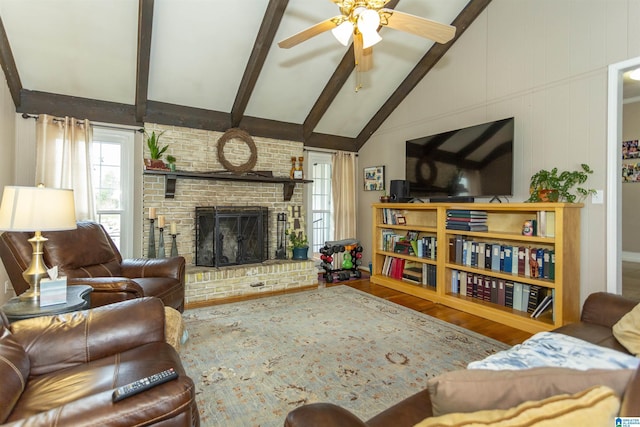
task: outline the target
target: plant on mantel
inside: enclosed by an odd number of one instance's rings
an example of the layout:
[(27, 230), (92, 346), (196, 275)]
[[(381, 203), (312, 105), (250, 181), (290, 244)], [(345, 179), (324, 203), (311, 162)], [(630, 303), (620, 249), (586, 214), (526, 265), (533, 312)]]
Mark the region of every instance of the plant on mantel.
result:
[(583, 163), (579, 170), (558, 172), (558, 168), (554, 168), (550, 170), (542, 169), (531, 176), (530, 183), (530, 196), (527, 202), (566, 202), (571, 203), (583, 201), (589, 194), (595, 194), (595, 190), (581, 187), (574, 187), (587, 181), (588, 176), (594, 172), (588, 165)]
[(144, 133), (147, 139), (146, 141), (149, 151), (150, 159), (145, 159), (145, 164), (148, 169), (159, 169), (166, 170), (167, 168), (165, 164), (162, 160), (162, 156), (168, 148), (168, 145), (160, 146), (159, 140), (161, 136), (165, 131), (163, 131), (158, 134), (154, 131), (149, 135), (145, 129)]
[(299, 234), (295, 232), (287, 230), (286, 232), (289, 236), (289, 240), (293, 248), (308, 248), (308, 240), (304, 233), (300, 232)]

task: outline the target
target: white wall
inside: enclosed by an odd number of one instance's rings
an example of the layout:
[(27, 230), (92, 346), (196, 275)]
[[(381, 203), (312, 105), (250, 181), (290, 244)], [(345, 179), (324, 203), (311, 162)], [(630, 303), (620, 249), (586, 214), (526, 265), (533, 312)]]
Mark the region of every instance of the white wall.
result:
[[(14, 178), (15, 170), (14, 166), (15, 160), (15, 145), (14, 141), (16, 116), (15, 108), (3, 73), (0, 69), (0, 170), (0, 195), (5, 185), (14, 185)], [(5, 283), (9, 280), (3, 264), (0, 261), (0, 305), (4, 304), (10, 297), (14, 296), (13, 289), (9, 286), (10, 292), (5, 293)]]
[[(359, 164), (363, 167), (383, 164), (387, 166), (387, 185), (389, 179), (404, 179), (404, 145), (406, 140), (493, 120), (515, 116), (516, 129), (513, 202), (523, 202), (528, 196), (528, 179), (536, 170), (543, 168), (573, 169), (586, 162), (596, 171), (587, 183), (591, 188), (606, 189), (607, 65), (640, 55), (640, 2), (632, 0), (592, 0), (588, 1), (552, 0), (493, 0), (433, 71), (420, 83), (360, 151)], [(592, 205), (588, 199), (582, 212), (581, 255), (581, 301), (594, 291), (605, 290), (605, 204)], [(379, 195), (362, 191), (359, 196), (359, 224), (371, 224), (371, 205)], [(359, 228), (359, 237), (366, 250), (371, 246), (371, 226)], [(364, 259), (372, 258), (369, 250)]]

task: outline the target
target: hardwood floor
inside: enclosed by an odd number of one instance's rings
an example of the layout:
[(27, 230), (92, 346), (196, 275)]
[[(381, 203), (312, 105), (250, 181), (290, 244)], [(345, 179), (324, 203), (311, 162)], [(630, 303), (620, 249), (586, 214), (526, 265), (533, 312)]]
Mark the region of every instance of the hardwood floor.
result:
[(370, 283), (368, 279), (363, 279), (359, 280), (350, 280), (325, 286), (345, 285), (384, 299), (388, 300), (411, 309), (476, 332), (510, 345), (519, 344), (528, 338), (533, 334), (495, 322), (467, 313), (438, 304), (382, 286)]
[[(467, 313), (463, 312), (410, 295), (405, 294), (382, 286), (370, 283), (367, 278), (356, 280), (350, 280), (329, 284), (320, 283), (319, 287), (328, 286), (326, 287), (345, 285), (384, 299), (388, 300), (403, 306), (473, 331), (510, 345), (518, 344), (529, 338), (532, 334)], [(187, 308), (193, 308), (204, 305), (215, 305), (252, 299), (286, 293), (298, 292), (311, 289), (306, 288), (249, 296), (228, 298), (223, 300), (188, 306)]]

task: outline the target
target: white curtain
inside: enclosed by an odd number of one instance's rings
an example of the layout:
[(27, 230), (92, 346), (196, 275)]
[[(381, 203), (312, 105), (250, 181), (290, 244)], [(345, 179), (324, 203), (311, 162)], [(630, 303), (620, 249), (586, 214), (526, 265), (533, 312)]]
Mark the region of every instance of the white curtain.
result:
[(335, 240), (351, 238), (356, 238), (356, 177), (355, 173), (356, 167), (356, 153), (344, 152), (339, 151), (333, 155), (332, 174), (332, 194), (334, 210), (334, 236)]
[(92, 126), (88, 120), (80, 120), (68, 117), (58, 118), (47, 115), (39, 115), (36, 124), (36, 184), (42, 183), (47, 187), (73, 189), (77, 220), (96, 220), (93, 191), (91, 176), (90, 148), (92, 137)]

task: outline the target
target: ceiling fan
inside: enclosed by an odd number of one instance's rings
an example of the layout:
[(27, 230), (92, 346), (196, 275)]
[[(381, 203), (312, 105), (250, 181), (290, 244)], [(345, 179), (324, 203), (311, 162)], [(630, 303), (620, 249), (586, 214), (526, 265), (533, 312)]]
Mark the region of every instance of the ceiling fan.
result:
[(449, 42), (454, 36), (456, 31), (455, 27), (413, 15), (386, 8), (383, 7), (390, 0), (330, 0), (339, 7), (341, 14), (314, 25), (279, 42), (279, 47), (288, 49), (329, 30), (340, 43), (347, 47), (351, 35), (353, 35), (354, 51), (356, 71), (361, 72), (370, 70), (373, 64), (372, 59), (372, 46), (382, 40), (377, 30), (383, 26), (411, 33), (443, 44)]

